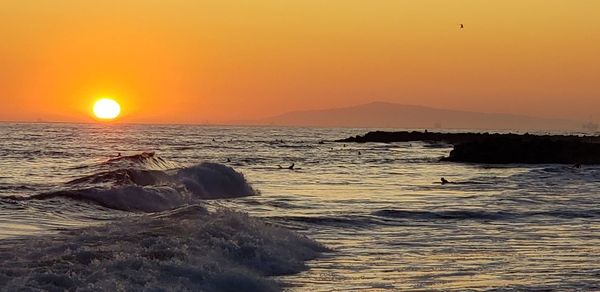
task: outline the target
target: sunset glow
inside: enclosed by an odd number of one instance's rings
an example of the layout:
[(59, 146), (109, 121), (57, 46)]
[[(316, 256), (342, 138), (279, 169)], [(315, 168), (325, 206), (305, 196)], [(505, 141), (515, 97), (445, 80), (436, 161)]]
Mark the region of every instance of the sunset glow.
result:
[(128, 97), (121, 101), (128, 114), (124, 121), (156, 123), (197, 123), (255, 119), (297, 110), (310, 110), (349, 106), (378, 101), (438, 107), (446, 109), (523, 114), (545, 117), (587, 120), (591, 115), (600, 118), (600, 88), (596, 79), (600, 74), (600, 1), (433, 1), (339, 1), (260, 1), (257, 5), (244, 1), (150, 1), (128, 0), (117, 6), (112, 1), (45, 1), (37, 2), (9, 0), (1, 3), (0, 88), (0, 116), (6, 120), (52, 120), (87, 121), (90, 101), (83, 99), (100, 91)]
[(104, 120), (112, 120), (118, 117), (120, 113), (121, 109), (120, 104), (113, 99), (109, 98), (102, 98), (95, 102), (93, 107), (93, 111), (96, 118)]

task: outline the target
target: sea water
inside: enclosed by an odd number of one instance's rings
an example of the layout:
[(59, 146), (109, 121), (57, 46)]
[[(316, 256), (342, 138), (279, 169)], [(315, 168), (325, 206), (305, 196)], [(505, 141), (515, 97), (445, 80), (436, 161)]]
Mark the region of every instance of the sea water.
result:
[[(369, 129), (345, 129), (96, 124), (0, 124), (0, 290), (31, 289), (148, 290), (269, 291), (286, 290), (301, 291), (521, 289), (526, 290), (600, 290), (600, 167), (584, 166), (580, 169), (565, 165), (494, 165), (439, 162), (452, 150), (452, 145), (423, 143), (337, 143), (332, 140), (365, 133)], [(440, 185), (441, 176), (455, 183)]]

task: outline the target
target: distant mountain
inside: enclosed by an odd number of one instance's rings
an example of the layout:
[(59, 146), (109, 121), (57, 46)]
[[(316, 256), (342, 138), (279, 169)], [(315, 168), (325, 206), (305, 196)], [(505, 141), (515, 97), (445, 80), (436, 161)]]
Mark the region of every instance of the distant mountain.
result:
[(395, 128), (420, 128), (433, 129), (437, 128), (456, 129), (520, 130), (581, 130), (581, 123), (576, 121), (557, 119), (540, 118), (520, 115), (449, 110), (439, 109), (421, 106), (406, 105), (382, 102), (374, 102), (367, 104), (349, 107), (331, 109), (307, 111), (296, 111), (247, 123), (261, 125), (300, 126), (345, 127), (369, 127), (380, 128), (384, 127)]

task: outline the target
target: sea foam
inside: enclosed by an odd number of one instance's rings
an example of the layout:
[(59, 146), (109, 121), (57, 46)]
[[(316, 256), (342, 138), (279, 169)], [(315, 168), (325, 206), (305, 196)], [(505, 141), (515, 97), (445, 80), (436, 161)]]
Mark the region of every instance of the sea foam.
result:
[(139, 291), (143, 290), (214, 291), (277, 291), (281, 289), (280, 283), (268, 276), (296, 273), (306, 269), (305, 261), (314, 258), (327, 249), (305, 237), (284, 229), (270, 225), (241, 213), (223, 209), (211, 212), (198, 205), (191, 205), (179, 209), (121, 220), (104, 226), (65, 231), (50, 237), (30, 237), (3, 241), (0, 246), (0, 287), (6, 291), (29, 290), (78, 290)]

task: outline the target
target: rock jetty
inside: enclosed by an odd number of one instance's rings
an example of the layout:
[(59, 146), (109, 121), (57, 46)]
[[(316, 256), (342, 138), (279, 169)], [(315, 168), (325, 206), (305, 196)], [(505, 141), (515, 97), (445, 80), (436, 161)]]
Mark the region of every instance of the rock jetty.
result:
[(447, 157), (442, 158), (443, 161), (500, 164), (520, 163), (533, 164), (549, 163), (568, 164), (600, 164), (600, 136), (552, 135), (482, 133), (447, 133), (411, 131), (393, 132), (375, 131), (366, 134), (339, 140), (336, 142), (356, 142), (360, 143), (371, 142), (380, 142), (384, 143), (420, 141), (435, 143), (445, 143), (452, 144), (454, 148)]

